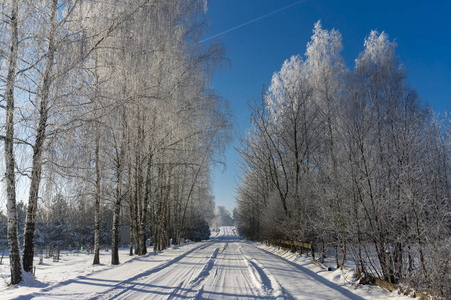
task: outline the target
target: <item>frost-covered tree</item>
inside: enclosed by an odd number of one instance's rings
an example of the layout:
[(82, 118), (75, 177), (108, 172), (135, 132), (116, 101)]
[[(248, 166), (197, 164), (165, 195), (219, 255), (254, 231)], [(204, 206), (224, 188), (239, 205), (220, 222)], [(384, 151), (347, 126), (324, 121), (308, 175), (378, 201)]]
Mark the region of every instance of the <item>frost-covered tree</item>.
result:
[[(341, 36), (337, 30), (324, 30), (319, 22), (314, 27), (312, 39), (307, 45), (306, 57), (294, 56), (285, 62), (280, 71), (275, 73), (262, 102), (252, 106), (251, 127), (238, 150), (242, 158), (242, 181), (238, 191), (237, 225), (241, 234), (252, 239), (282, 239), (312, 241), (319, 252), (334, 248), (337, 267), (344, 266), (347, 254), (353, 257), (361, 274), (368, 273), (393, 283), (403, 283), (438, 296), (448, 295), (450, 287), (445, 272), (449, 271), (450, 210), (449, 183), (449, 116), (437, 116), (420, 102), (419, 97), (407, 82), (405, 70), (396, 54), (396, 43), (389, 40), (387, 33), (374, 31), (365, 39), (363, 52), (359, 55), (353, 72), (346, 71), (341, 55)], [(344, 250), (339, 261), (338, 246)]]
[[(56, 239), (75, 239), (77, 244), (94, 243), (94, 263), (99, 263), (99, 251), (103, 240), (111, 240), (113, 264), (118, 264), (118, 229), (121, 224), (130, 224), (136, 254), (146, 254), (146, 242), (151, 234), (157, 249), (164, 249), (173, 240), (179, 243), (181, 232), (196, 222), (212, 218), (214, 207), (209, 179), (210, 166), (217, 162), (229, 138), (231, 116), (226, 102), (209, 89), (209, 80), (215, 68), (223, 62), (223, 46), (214, 42), (207, 47), (199, 42), (205, 26), (206, 1), (73, 1), (52, 0), (38, 2), (2, 1), (1, 6), (3, 12), (1, 44), (5, 50), (1, 52), (2, 67), (2, 109), (6, 111), (1, 137), (5, 144), (6, 181), (9, 213), (8, 233), (11, 243), (12, 284), (21, 280), (15, 204), (15, 175), (25, 176), (24, 185), (30, 189), (24, 243), (23, 267), (26, 272), (32, 270), (36, 233), (41, 244), (52, 231)], [(57, 193), (69, 212), (79, 210), (71, 230), (62, 230), (66, 223), (54, 226), (57, 222), (48, 210)], [(112, 218), (111, 238), (105, 239), (105, 217)]]
[[(340, 136), (341, 124), (339, 118), (342, 107), (343, 90), (347, 73), (341, 52), (343, 47), (341, 34), (335, 29), (330, 30), (323, 29), (320, 20), (314, 26), (313, 34), (306, 50), (306, 60), (307, 78), (312, 90), (312, 101), (316, 106), (318, 128), (316, 136), (319, 147), (320, 158), (316, 160), (320, 171), (319, 182), (324, 203), (321, 207), (321, 213), (325, 219), (329, 219), (329, 213), (332, 221), (326, 230), (325, 233), (333, 236), (336, 240), (336, 247), (344, 242), (343, 232), (344, 228), (343, 213), (343, 203), (347, 196), (344, 192), (342, 177), (340, 173), (341, 149)], [(340, 265), (337, 260), (337, 267)]]
[(7, 45), (7, 49), (11, 50), (2, 55), (1, 60), (6, 62), (7, 66), (6, 82), (4, 82), (4, 92), (2, 101), (7, 103), (1, 107), (6, 110), (5, 127), (5, 134), (3, 138), (5, 146), (5, 158), (6, 170), (5, 175), (6, 179), (8, 220), (7, 230), (8, 236), (8, 244), (10, 256), (11, 278), (11, 284), (18, 284), (22, 279), (22, 266), (20, 260), (17, 228), (16, 197), (16, 187), (14, 141), (15, 135), (14, 130), (15, 94), (15, 85), (16, 77), (18, 72), (17, 67), (19, 51), (19, 0), (10, 1), (1, 4), (2, 11), (5, 10), (7, 14), (3, 14), (2, 27), (6, 29), (2, 32), (5, 34), (3, 42)]

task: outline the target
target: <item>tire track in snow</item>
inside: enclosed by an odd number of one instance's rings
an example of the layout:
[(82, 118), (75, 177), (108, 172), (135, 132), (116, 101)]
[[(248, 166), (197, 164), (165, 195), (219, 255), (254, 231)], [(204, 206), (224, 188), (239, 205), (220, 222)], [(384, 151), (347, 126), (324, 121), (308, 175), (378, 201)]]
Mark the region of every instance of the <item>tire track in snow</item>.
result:
[(293, 299), (295, 298), (291, 295), (284, 289), (282, 287), (274, 276), (261, 264), (256, 260), (250, 257), (243, 252), (243, 247), (239, 247), (239, 251), (241, 255), (245, 261), (247, 265), (252, 279), (255, 285), (260, 292), (261, 296), (268, 297), (268, 296), (274, 299)]
[(181, 289), (184, 283), (184, 281), (181, 281), (179, 285), (176, 287), (174, 289), (171, 293), (169, 297), (168, 296), (168, 300), (174, 299), (177, 295), (178, 296), (177, 292)]
[(348, 299), (363, 300), (364, 298), (343, 287), (332, 282), (309, 269), (274, 253), (264, 248), (256, 247), (253, 243), (243, 242), (249, 253), (254, 257), (256, 262), (263, 261), (267, 267), (266, 268), (269, 272), (273, 273), (275, 278), (282, 278), (283, 290), (288, 292), (288, 290), (296, 296), (296, 298), (308, 295), (313, 299)]
[[(258, 290), (255, 285), (255, 281), (251, 277), (248, 266), (239, 251), (240, 241), (237, 243), (236, 237), (233, 241), (222, 239), (218, 242), (221, 244), (222, 250), (218, 252), (216, 261), (213, 270), (209, 276), (205, 278), (198, 290), (193, 299), (266, 299), (274, 299), (267, 296), (262, 296), (264, 293)], [(225, 231), (227, 235), (227, 230), (223, 230)]]
[[(204, 285), (204, 281), (209, 277), (212, 270), (213, 270), (214, 264), (219, 252), (220, 248), (216, 247), (214, 251), (202, 269), (196, 277), (192, 280), (190, 282), (187, 289), (184, 290), (186, 291), (183, 296), (187, 296), (188, 292), (191, 291), (196, 291), (193, 297), (190, 297), (190, 299), (200, 299), (202, 294)], [(227, 246), (227, 244), (226, 243), (221, 252), (221, 253), (224, 251)], [(217, 269), (216, 268), (215, 271), (214, 275), (215, 277), (217, 273)]]
[(161, 271), (175, 264), (193, 252), (205, 249), (212, 244), (207, 242), (191, 249), (170, 260), (143, 272), (139, 273), (132, 277), (119, 283), (113, 287), (89, 299), (91, 300), (100, 299), (110, 299), (119, 297), (130, 290), (135, 285), (130, 282), (140, 282), (144, 280), (148, 276), (152, 275)]
[(228, 246), (228, 243), (225, 243), (225, 244), (222, 250), (221, 249), (221, 254), (224, 253)]
[(217, 247), (201, 271), (196, 277), (196, 278), (191, 281), (190, 284), (193, 287), (199, 286), (205, 279), (207, 277), (210, 275), (210, 271), (212, 270), (219, 251), (219, 247)]

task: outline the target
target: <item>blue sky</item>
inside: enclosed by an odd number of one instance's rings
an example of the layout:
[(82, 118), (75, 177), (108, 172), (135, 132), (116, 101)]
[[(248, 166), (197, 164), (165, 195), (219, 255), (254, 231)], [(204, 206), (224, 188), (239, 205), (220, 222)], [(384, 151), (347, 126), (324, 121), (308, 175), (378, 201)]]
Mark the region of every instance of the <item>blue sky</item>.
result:
[[(391, 40), (395, 39), (398, 44), (397, 53), (406, 69), (411, 86), (417, 90), (422, 100), (438, 111), (442, 111), (451, 106), (451, 1), (445, 0), (413, 1), (383, 0), (376, 1), (316, 0), (297, 1), (293, 0), (210, 0), (207, 16), (210, 20), (210, 27), (205, 36), (207, 38), (225, 32), (242, 24), (247, 24), (214, 38), (224, 43), (227, 57), (231, 62), (231, 67), (219, 70), (211, 83), (221, 97), (227, 98), (236, 116), (237, 132), (235, 140), (226, 153), (226, 170), (215, 168), (212, 178), (216, 204), (226, 206), (231, 212), (235, 205), (235, 189), (239, 182), (239, 169), (237, 165), (239, 158), (234, 149), (238, 144), (238, 137), (242, 136), (249, 127), (249, 112), (247, 106), (247, 100), (260, 97), (263, 84), (268, 87), (273, 73), (279, 70), (284, 61), (293, 55), (304, 54), (306, 45), (311, 36), (314, 23), (320, 18), (325, 29), (335, 28), (342, 33), (344, 49), (342, 53), (350, 70), (354, 65), (354, 61), (363, 49), (364, 38), (373, 30), (384, 31), (389, 34)], [(296, 4), (284, 10), (277, 11), (292, 4)]]

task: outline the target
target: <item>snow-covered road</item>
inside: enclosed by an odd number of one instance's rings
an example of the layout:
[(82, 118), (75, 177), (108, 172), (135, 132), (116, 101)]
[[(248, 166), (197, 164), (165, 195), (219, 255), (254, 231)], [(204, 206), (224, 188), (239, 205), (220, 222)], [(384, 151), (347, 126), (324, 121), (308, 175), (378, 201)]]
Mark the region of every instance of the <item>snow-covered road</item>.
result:
[(217, 235), (208, 241), (185, 246), (155, 255), (150, 254), (136, 258), (118, 266), (55, 284), (23, 296), (27, 298), (48, 299), (366, 299), (353, 291), (328, 280), (311, 270), (258, 247), (253, 243), (243, 241), (237, 236), (233, 227), (223, 227)]

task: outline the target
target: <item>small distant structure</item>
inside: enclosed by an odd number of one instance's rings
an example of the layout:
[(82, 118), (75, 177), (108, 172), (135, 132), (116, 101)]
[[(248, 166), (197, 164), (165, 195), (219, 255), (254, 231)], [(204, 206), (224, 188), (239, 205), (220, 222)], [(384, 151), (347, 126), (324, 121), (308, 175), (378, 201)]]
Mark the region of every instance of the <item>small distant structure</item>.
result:
[(124, 225), (119, 228), (119, 245), (122, 246), (130, 245), (131, 241), (130, 232), (130, 226), (128, 225)]

